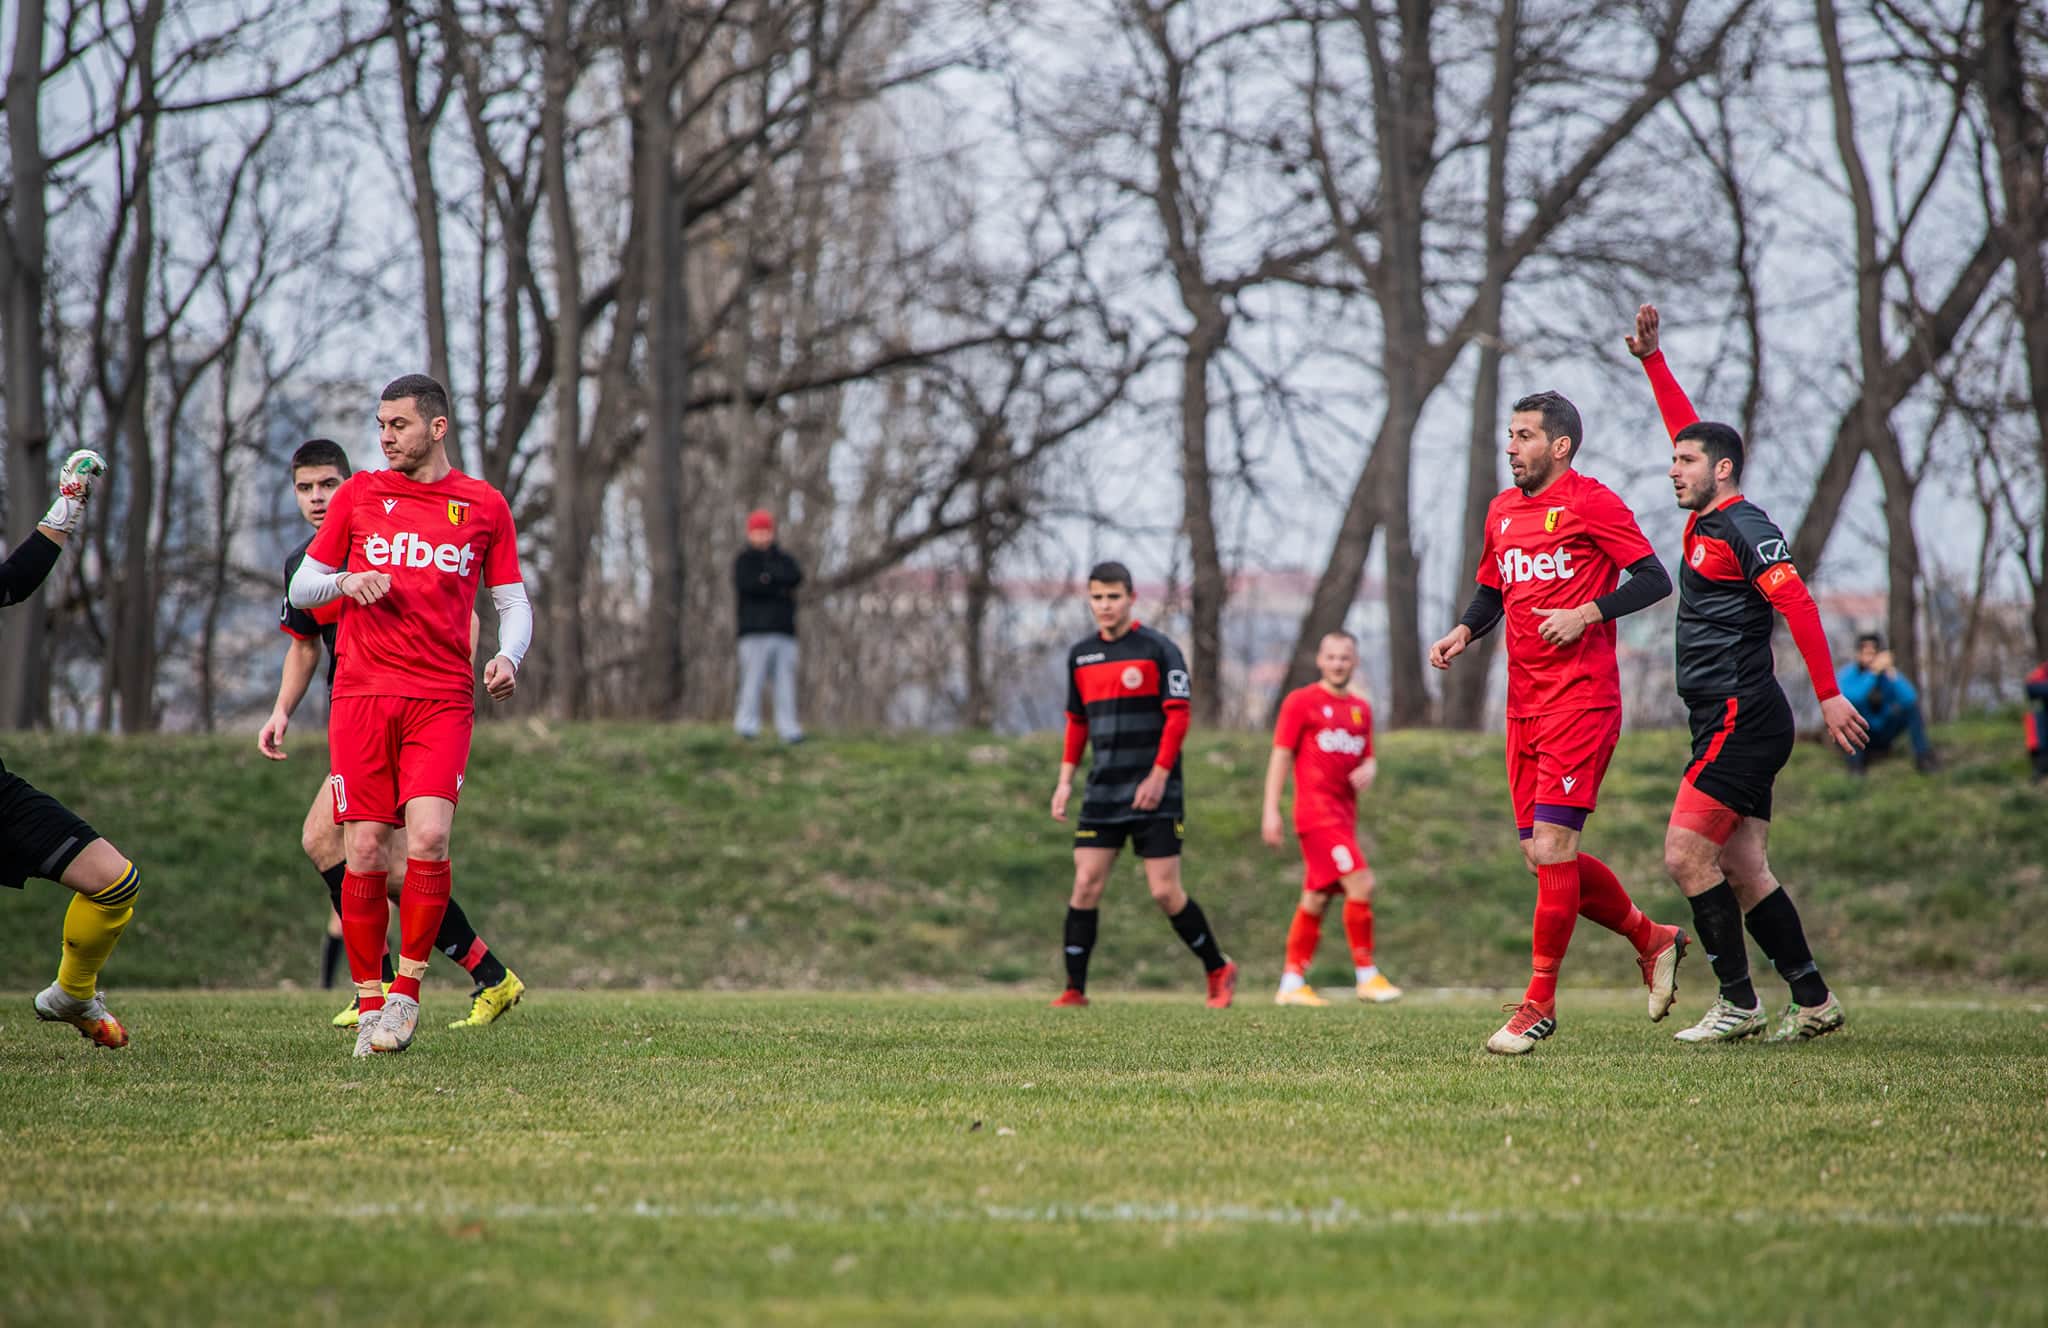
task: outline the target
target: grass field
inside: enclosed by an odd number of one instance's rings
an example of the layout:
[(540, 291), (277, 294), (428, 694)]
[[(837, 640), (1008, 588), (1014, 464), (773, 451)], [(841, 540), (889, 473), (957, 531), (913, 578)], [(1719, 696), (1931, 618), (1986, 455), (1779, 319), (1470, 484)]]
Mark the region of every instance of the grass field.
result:
[[(1058, 759), (1054, 737), (824, 735), (793, 751), (701, 727), (510, 724), (480, 729), (454, 841), (456, 892), (487, 939), (533, 987), (885, 989), (990, 986), (1047, 990), (1058, 981), (1058, 930), (1071, 877), (1068, 834), (1044, 810)], [(1948, 768), (1925, 779), (1897, 760), (1855, 780), (1821, 747), (1802, 743), (1780, 783), (1771, 852), (1829, 972), (1849, 983), (2012, 990), (2048, 986), (2048, 790), (2028, 785), (2016, 718), (1994, 716), (1938, 729)], [(261, 760), (249, 734), (136, 738), (8, 735), (5, 761), (73, 806), (144, 868), (136, 920), (107, 974), (111, 987), (244, 987), (313, 982), (326, 896), (298, 847), (298, 827), (325, 771), (321, 734), (293, 732), (288, 763)], [(1363, 804), (1363, 824), (1380, 886), (1377, 935), (1389, 975), (1407, 985), (1491, 985), (1525, 977), (1532, 889), (1507, 818), (1500, 736), (1406, 730), (1383, 736), (1380, 783)], [(1268, 850), (1258, 840), (1258, 805), (1268, 743), (1259, 733), (1196, 733), (1188, 746), (1188, 885), (1253, 985), (1275, 982), (1301, 871), (1296, 849)], [(1663, 830), (1687, 746), (1681, 732), (1628, 732), (1585, 838), (1655, 915), (1682, 922), (1687, 910), (1661, 871)], [(1192, 965), (1126, 861), (1107, 897), (1094, 979), (1105, 988), (1186, 989)], [(37, 882), (24, 895), (0, 889), (0, 982), (48, 981), (66, 892)], [(1626, 951), (1603, 934), (1580, 943), (1567, 981), (1630, 980), (1633, 968), (1596, 958)], [(1323, 947), (1322, 981), (1342, 981), (1346, 957), (1334, 925)]]
[[(113, 1054), (28, 1018), (25, 992), (0, 1001), (0, 1323), (27, 1325), (251, 1323), (1163, 1323), (2034, 1324), (2048, 1320), (2048, 1006), (2026, 1001), (1913, 1001), (1850, 990), (1851, 1030), (1803, 1047), (1684, 1049), (1642, 1018), (1639, 997), (1566, 991), (1560, 1035), (1521, 1062), (1478, 1051), (1500, 1015), (1477, 997), (1425, 995), (1391, 1008), (1274, 1009), (1256, 992), (1229, 1013), (1203, 1010), (1192, 996), (1112, 995), (1076, 1012), (1009, 995), (542, 993), (484, 1033), (426, 1032), (406, 1057), (353, 1062), (315, 994), (129, 994), (118, 1003), (136, 1042)], [(1687, 965), (1681, 1015), (1702, 1004), (1704, 966)]]

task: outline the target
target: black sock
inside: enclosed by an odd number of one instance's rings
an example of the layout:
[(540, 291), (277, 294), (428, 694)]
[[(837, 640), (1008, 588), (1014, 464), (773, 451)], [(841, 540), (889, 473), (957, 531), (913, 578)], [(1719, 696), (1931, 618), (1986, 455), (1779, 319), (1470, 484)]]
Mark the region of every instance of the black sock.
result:
[(387, 946), (381, 962), (381, 980), (386, 987), (390, 986), (395, 979), (395, 972), (390, 951)]
[(1073, 990), (1084, 992), (1091, 953), (1097, 937), (1100, 909), (1082, 909), (1070, 906), (1067, 912), (1064, 925), (1063, 944), (1068, 987)]
[(1756, 1008), (1759, 1002), (1751, 982), (1740, 909), (1731, 886), (1724, 879), (1708, 891), (1690, 898), (1697, 938), (1706, 951), (1720, 985), (1721, 996), (1731, 1004), (1747, 1009)]
[(1812, 957), (1797, 910), (1781, 886), (1756, 905), (1746, 917), (1748, 930), (1791, 988), (1793, 999), (1801, 1006), (1812, 1007), (1824, 1004), (1829, 997), (1829, 990)]
[[(476, 944), (478, 937), (458, 902), (451, 897), (448, 901), (435, 942), (435, 948), (460, 964)], [(485, 953), (471, 972), (474, 979), (480, 986), (492, 986), (503, 980), (507, 972), (503, 965), (486, 946)]]
[[(321, 966), (321, 983), (324, 990), (333, 987), (337, 963), (345, 951), (342, 937), (328, 935), (323, 946)], [(345, 862), (336, 864), (318, 872), (326, 886), (334, 914), (338, 917), (340, 912), (342, 883), (346, 869)]]
[(1212, 934), (1200, 907), (1190, 895), (1181, 912), (1169, 918), (1175, 931), (1202, 962), (1206, 970), (1212, 972), (1223, 967), (1226, 962)]
[(324, 936), (321, 963), (321, 985), (323, 989), (332, 989), (335, 984), (335, 975), (340, 961), (345, 951), (343, 938), (332, 934)]
[(337, 863), (329, 868), (323, 869), (319, 873), (327, 888), (331, 904), (337, 916), (340, 914), (343, 879), (346, 871), (346, 863)]

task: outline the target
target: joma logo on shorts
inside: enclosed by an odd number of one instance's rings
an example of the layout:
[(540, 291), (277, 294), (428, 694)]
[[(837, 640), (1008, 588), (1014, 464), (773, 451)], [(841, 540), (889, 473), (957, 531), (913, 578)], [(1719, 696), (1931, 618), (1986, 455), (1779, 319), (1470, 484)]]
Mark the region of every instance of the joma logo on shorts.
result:
[(1511, 584), (1535, 580), (1542, 581), (1569, 579), (1577, 574), (1571, 563), (1571, 552), (1567, 550), (1531, 555), (1518, 549), (1509, 549), (1501, 552), (1497, 560), (1499, 576), (1504, 583)]
[(435, 567), (442, 571), (467, 577), (471, 574), (475, 556), (472, 544), (430, 544), (412, 531), (401, 531), (389, 539), (374, 534), (365, 540), (363, 550), (364, 558), (373, 566)]

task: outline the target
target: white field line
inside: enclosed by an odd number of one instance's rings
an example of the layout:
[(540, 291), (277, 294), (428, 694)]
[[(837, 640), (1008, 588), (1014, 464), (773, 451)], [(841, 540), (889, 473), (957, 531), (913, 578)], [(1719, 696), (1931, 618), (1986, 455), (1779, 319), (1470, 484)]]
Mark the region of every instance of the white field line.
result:
[(503, 1222), (594, 1220), (793, 1222), (804, 1225), (935, 1225), (1274, 1226), (1321, 1232), (1460, 1229), (1537, 1225), (1685, 1226), (1705, 1220), (1771, 1229), (1856, 1229), (1886, 1231), (1986, 1230), (2048, 1232), (2048, 1218), (1964, 1212), (1926, 1213), (1855, 1209), (1809, 1212), (1636, 1209), (1607, 1211), (1514, 1209), (1362, 1210), (1339, 1199), (1313, 1207), (1135, 1201), (1101, 1203), (868, 1205), (843, 1208), (774, 1200), (680, 1203), (491, 1204), (431, 1203), (330, 1204), (310, 1199), (295, 1201), (182, 1200), (136, 1203), (113, 1201), (82, 1210), (77, 1205), (0, 1204), (0, 1227), (27, 1227), (89, 1215), (114, 1219), (165, 1218), (189, 1222), (386, 1221), (408, 1217), (446, 1222), (492, 1221)]

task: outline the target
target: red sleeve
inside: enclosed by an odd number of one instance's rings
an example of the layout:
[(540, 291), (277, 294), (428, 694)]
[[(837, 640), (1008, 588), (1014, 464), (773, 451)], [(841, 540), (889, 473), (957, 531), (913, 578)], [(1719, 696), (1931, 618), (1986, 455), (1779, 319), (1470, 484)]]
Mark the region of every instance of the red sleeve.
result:
[(1662, 351), (1658, 350), (1643, 359), (1642, 364), (1650, 380), (1657, 403), (1667, 431), (1674, 439), (1681, 429), (1699, 420), (1697, 413), (1670, 370)]
[(325, 518), (306, 549), (305, 558), (338, 570), (345, 570), (351, 545), (349, 526), (361, 476), (360, 472), (344, 482), (335, 492), (329, 503)]
[(1178, 758), (1186, 734), (1190, 726), (1191, 710), (1188, 702), (1168, 700), (1164, 704), (1164, 727), (1158, 752), (1154, 764), (1158, 767), (1170, 769)]
[(1297, 702), (1297, 693), (1290, 693), (1283, 700), (1277, 718), (1273, 741), (1274, 748), (1292, 752), (1298, 748), (1302, 724), (1302, 708)]
[[(1579, 505), (1579, 515), (1585, 521), (1588, 534), (1599, 548), (1620, 568), (1625, 569), (1644, 558), (1654, 555), (1654, 549), (1642, 533), (1633, 512), (1618, 496), (1603, 485), (1592, 489), (1587, 501)], [(1488, 564), (1482, 563), (1482, 575)]]
[(513, 518), (508, 505), (501, 494), (494, 491), (497, 529), (493, 533), (491, 544), (486, 553), (484, 571), (484, 585), (493, 587), (521, 582), (522, 578), (517, 548), (517, 536)]
[(1755, 583), (1762, 594), (1785, 619), (1806, 667), (1818, 700), (1823, 702), (1841, 693), (1833, 667), (1832, 658), (1817, 606), (1791, 562), (1781, 561), (1769, 566)]
[(1087, 743), (1088, 729), (1085, 718), (1067, 713), (1062, 760), (1063, 764), (1078, 765)]

